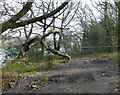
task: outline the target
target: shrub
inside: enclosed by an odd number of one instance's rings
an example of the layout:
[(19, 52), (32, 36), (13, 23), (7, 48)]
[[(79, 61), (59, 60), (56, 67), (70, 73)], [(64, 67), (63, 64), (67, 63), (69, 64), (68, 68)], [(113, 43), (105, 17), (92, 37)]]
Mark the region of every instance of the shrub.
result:
[(47, 56), (46, 57), (46, 62), (45, 60), (46, 69), (51, 69), (53, 66), (53, 62), (55, 57), (52, 56), (54, 55), (49, 55)]

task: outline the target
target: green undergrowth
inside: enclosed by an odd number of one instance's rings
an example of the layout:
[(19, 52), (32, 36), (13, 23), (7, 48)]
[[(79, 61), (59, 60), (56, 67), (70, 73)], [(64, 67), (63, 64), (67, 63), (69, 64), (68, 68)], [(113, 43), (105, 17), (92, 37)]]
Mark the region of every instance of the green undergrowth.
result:
[(28, 66), (23, 63), (18, 63), (20, 64), (10, 62), (8, 63), (7, 63), (5, 67), (2, 68), (3, 72), (11, 72), (16, 73), (14, 72), (18, 73), (22, 73), (27, 72), (35, 71), (39, 70), (39, 67), (35, 66)]
[[(59, 66), (64, 63), (64, 64), (67, 63), (64, 59), (63, 61), (60, 56), (53, 55), (49, 55), (45, 57), (44, 60), (44, 61), (40, 62), (38, 61), (35, 66), (34, 63), (30, 61), (28, 61), (28, 60), (24, 58), (24, 60), (22, 59), (18, 59), (6, 62), (6, 66), (3, 67), (2, 70), (5, 74), (6, 72), (17, 73), (24, 73), (29, 72), (40, 71), (40, 70), (44, 71), (52, 69), (56, 67), (57, 66)], [(34, 64), (29, 64), (29, 63), (33, 63)]]

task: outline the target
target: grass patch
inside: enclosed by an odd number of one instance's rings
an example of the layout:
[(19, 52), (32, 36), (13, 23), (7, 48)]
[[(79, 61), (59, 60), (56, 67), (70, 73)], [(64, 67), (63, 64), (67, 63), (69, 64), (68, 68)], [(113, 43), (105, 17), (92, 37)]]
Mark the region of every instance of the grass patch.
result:
[(53, 61), (47, 61), (37, 65), (38, 66), (33, 66), (25, 65), (25, 64), (21, 62), (22, 63), (18, 62), (14, 62), (16, 61), (12, 62), (9, 62), (5, 64), (7, 65), (3, 67), (1, 71), (4, 73), (8, 72), (15, 73), (23, 73), (37, 71), (42, 70), (46, 70), (44, 71), (51, 69), (52, 68), (54, 64), (53, 65)]
[(50, 57), (54, 59), (55, 60), (56, 59), (60, 59), (64, 57), (57, 55), (50, 55), (46, 57)]
[(33, 66), (27, 66), (22, 63), (18, 64), (14, 63), (7, 63), (5, 67), (2, 68), (3, 72), (11, 72), (16, 73), (14, 72), (18, 73), (22, 73), (27, 72), (35, 71), (39, 70), (39, 67)]
[(27, 60), (26, 62), (26, 59), (18, 59), (10, 61), (5, 64), (7, 65), (3, 67), (2, 70), (3, 73), (9, 72), (14, 73), (24, 73), (28, 72), (41, 71), (39, 70), (45, 71), (53, 68), (60, 65), (61, 63), (64, 64), (66, 64), (64, 62), (60, 60), (62, 57), (57, 55), (47, 55), (46, 57), (45, 55), (44, 61), (41, 62), (37, 61), (39, 62), (35, 64), (37, 65), (30, 65), (25, 63), (27, 63), (31, 62)]

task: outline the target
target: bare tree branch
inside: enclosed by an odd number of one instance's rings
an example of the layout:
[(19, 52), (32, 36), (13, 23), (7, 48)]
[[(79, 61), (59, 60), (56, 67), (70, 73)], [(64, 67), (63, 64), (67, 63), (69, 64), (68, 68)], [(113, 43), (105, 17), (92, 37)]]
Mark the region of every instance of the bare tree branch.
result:
[(41, 16), (33, 18), (32, 18), (28, 20), (17, 22), (15, 24), (15, 20), (13, 24), (13, 21), (9, 21), (2, 23), (0, 23), (1, 26), (2, 24), (2, 31), (0, 33), (1, 34), (8, 29), (12, 28), (10, 29), (12, 29), (20, 27), (27, 25), (31, 23), (34, 23), (38, 21), (42, 21), (42, 20), (50, 17), (56, 14), (57, 13), (67, 5), (71, 0), (66, 0), (65, 2), (61, 4), (62, 5), (56, 8), (56, 9), (51, 12), (47, 14), (45, 14)]

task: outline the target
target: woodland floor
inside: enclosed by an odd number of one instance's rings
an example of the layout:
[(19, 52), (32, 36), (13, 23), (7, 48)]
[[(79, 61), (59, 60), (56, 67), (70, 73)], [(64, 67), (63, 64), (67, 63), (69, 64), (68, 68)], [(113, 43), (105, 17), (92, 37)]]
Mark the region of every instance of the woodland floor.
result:
[[(101, 57), (97, 58), (93, 57), (78, 57), (81, 55), (77, 54), (74, 54), (76, 55), (72, 55), (72, 60), (66, 65), (57, 67), (51, 70), (40, 72), (42, 71), (35, 72), (31, 74), (21, 75), (23, 77), (18, 79), (19, 76), (20, 75), (16, 76), (16, 80), (10, 83), (13, 84), (11, 83), (16, 84), (10, 87), (6, 87), (6, 89), (3, 89), (3, 93), (118, 93), (120, 90), (120, 84), (119, 86), (120, 80), (119, 75), (117, 67), (113, 65), (114, 63), (112, 59), (105, 57)], [(17, 80), (17, 83), (16, 81)]]

